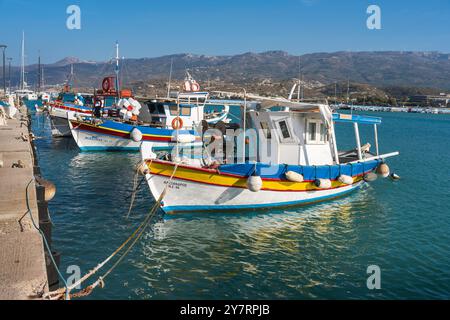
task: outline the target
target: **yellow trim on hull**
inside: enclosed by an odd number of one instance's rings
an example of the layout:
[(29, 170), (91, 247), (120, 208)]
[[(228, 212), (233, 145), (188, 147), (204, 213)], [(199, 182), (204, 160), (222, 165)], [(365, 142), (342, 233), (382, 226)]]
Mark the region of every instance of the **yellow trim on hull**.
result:
[[(213, 173), (202, 170), (197, 170), (194, 168), (187, 168), (183, 166), (179, 166), (174, 176), (174, 179), (178, 178), (195, 182), (227, 187), (231, 187), (246, 188), (247, 178), (235, 177), (218, 173)], [(314, 185), (314, 182), (296, 182), (273, 180), (263, 180), (262, 190), (279, 191), (306, 191), (325, 190), (319, 188)], [(166, 176), (170, 177), (173, 172), (173, 166), (174, 165), (148, 161), (147, 165), (152, 174)], [(332, 185), (331, 189), (341, 187), (348, 186), (336, 180), (337, 181), (332, 181)], [(357, 177), (353, 177), (353, 183), (360, 182), (363, 178), (359, 176)]]

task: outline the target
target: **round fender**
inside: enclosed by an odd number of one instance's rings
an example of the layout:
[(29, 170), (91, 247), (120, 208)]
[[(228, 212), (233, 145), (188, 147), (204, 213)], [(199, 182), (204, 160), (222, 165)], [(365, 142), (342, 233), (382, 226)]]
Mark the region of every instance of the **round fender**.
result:
[(138, 142), (142, 141), (143, 136), (141, 131), (137, 128), (133, 128), (131, 132), (130, 131), (130, 136), (134, 142)]

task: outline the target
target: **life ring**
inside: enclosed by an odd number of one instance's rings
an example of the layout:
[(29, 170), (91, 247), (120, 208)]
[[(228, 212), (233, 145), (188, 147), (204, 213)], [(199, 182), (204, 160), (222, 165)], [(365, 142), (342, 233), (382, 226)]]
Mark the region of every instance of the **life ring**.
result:
[(183, 120), (179, 117), (177, 117), (173, 119), (171, 124), (173, 129), (176, 130), (177, 130), (183, 127)]
[(111, 87), (111, 85), (110, 78), (104, 78), (102, 84), (102, 89), (105, 91), (109, 91)]
[(193, 82), (192, 84), (191, 82), (191, 90), (194, 92), (198, 92), (200, 89), (200, 87), (198, 83), (197, 82)]

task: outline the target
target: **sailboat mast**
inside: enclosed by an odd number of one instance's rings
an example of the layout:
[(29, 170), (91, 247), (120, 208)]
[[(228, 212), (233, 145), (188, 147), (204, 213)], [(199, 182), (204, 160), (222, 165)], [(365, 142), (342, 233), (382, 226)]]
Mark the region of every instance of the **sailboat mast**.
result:
[(299, 63), (298, 67), (299, 75), (298, 80), (299, 78), (298, 83), (298, 87), (297, 98), (298, 102), (300, 102), (301, 88), (301, 58), (299, 55), (299, 59), (298, 63)]
[(41, 92), (41, 76), (42, 78), (41, 71), (41, 60), (40, 53), (39, 51), (38, 62), (38, 88), (37, 92)]
[(172, 74), (173, 66), (173, 57), (171, 60), (170, 72), (169, 75), (169, 79), (167, 93), (167, 97), (168, 99), (170, 95), (171, 83)]
[(73, 88), (74, 84), (74, 75), (73, 68), (73, 64), (71, 64), (71, 69), (69, 82), (70, 88)]
[(44, 74), (44, 68), (42, 65), (41, 70), (41, 84), (43, 89), (45, 89)]
[(118, 96), (120, 97), (120, 89), (119, 84), (120, 86), (119, 77), (119, 44), (117, 40), (116, 43), (116, 65), (115, 69), (116, 77), (116, 87)]
[(20, 85), (20, 89), (23, 90), (25, 89), (25, 56), (24, 52), (25, 48), (25, 38), (24, 33), (23, 31), (22, 39), (22, 43), (21, 62), (21, 68)]

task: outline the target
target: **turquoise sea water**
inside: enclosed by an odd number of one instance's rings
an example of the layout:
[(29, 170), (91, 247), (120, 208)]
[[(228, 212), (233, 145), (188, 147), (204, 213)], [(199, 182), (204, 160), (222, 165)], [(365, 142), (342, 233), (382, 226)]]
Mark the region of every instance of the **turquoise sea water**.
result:
[[(400, 151), (401, 155), (388, 161), (390, 168), (402, 177), (401, 181), (379, 180), (345, 198), (309, 206), (272, 211), (183, 215), (168, 219), (160, 217), (114, 272), (105, 279), (105, 289), (96, 289), (89, 299), (366, 299), (450, 299), (450, 171), (450, 115), (439, 115), (365, 112), (370, 115), (384, 117), (379, 130), (381, 152)], [(43, 116), (35, 115), (33, 125), (41, 169), (46, 178), (54, 182), (59, 190), (49, 206), (55, 226), (53, 232), (53, 244), (62, 254), (61, 269), (64, 273), (69, 265), (78, 265), (84, 274), (110, 254), (140, 223), (153, 203), (146, 184), (138, 192), (135, 208), (129, 220), (124, 219), (130, 201), (128, 197), (132, 188), (133, 166), (139, 159), (137, 154), (119, 153), (80, 153), (71, 139), (51, 139), (49, 123)], [(378, 265), (381, 269), (381, 290), (370, 291), (366, 285), (368, 265)], [(343, 123), (336, 130), (343, 150), (354, 147), (353, 128)], [(363, 143), (372, 140), (372, 127), (363, 127), (362, 132)]]

